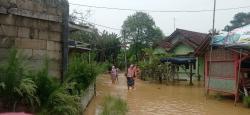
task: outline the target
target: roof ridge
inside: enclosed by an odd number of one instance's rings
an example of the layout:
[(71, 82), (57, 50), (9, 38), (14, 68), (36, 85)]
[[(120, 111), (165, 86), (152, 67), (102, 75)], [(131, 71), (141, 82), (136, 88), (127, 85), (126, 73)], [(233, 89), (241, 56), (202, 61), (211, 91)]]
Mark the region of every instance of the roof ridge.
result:
[(182, 31), (191, 32), (195, 33), (204, 34), (209, 34), (207, 33), (206, 33), (194, 31), (183, 29), (177, 28), (176, 31), (179, 31), (177, 30)]

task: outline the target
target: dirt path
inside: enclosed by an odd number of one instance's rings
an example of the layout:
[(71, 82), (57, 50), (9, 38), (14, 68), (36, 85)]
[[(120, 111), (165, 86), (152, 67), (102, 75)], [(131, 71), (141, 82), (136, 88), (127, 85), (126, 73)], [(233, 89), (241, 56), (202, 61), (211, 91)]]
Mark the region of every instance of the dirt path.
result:
[(122, 98), (127, 101), (129, 108), (128, 115), (250, 115), (250, 109), (244, 108), (240, 103), (235, 107), (233, 103), (233, 100), (229, 99), (217, 100), (214, 98), (206, 98), (204, 95), (204, 89), (201, 84), (196, 84), (192, 87), (185, 85), (186, 83), (180, 84), (182, 85), (169, 86), (157, 84), (154, 84), (139, 80), (136, 80), (136, 89), (128, 91), (126, 83), (126, 78), (121, 74), (119, 77), (119, 83), (114, 85), (111, 84), (110, 76), (106, 75), (101, 76), (97, 80), (97, 95), (92, 101), (89, 105), (85, 112), (85, 115), (97, 115), (101, 104), (103, 99), (106, 95), (111, 95), (118, 96)]

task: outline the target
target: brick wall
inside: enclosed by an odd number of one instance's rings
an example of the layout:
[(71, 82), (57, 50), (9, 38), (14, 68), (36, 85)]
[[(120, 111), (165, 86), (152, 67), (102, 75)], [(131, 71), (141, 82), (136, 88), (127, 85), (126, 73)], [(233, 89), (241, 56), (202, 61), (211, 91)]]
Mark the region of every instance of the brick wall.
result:
[(49, 66), (50, 75), (57, 77), (61, 77), (62, 59), (62, 22), (63, 8), (63, 4), (65, 4), (65, 0), (0, 0), (0, 61), (3, 61), (8, 56), (9, 50), (13, 46), (20, 50), (25, 57), (28, 58), (28, 67), (31, 69), (39, 69), (43, 63), (46, 56), (49, 58)]

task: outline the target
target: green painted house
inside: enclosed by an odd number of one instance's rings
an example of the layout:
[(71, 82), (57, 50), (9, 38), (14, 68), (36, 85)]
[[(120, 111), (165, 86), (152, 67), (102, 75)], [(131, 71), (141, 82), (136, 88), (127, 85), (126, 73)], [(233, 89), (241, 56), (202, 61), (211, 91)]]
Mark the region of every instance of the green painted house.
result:
[[(208, 38), (208, 34), (207, 34), (196, 32), (180, 29), (176, 29), (173, 33), (162, 42), (160, 46), (166, 50), (166, 52), (174, 54), (177, 57), (195, 57), (196, 59), (196, 64), (193, 69), (194, 69), (193, 74), (194, 72), (195, 76), (199, 76), (195, 78), (198, 78), (198, 80), (200, 76), (203, 80), (204, 76), (204, 69), (205, 65), (204, 64), (205, 60), (204, 59), (204, 55), (200, 55), (198, 56), (196, 55), (200, 48), (202, 43), (206, 41)], [(179, 68), (179, 74), (180, 78), (184, 78), (184, 79), (188, 78), (187, 76), (187, 72), (185, 71), (189, 71), (190, 68), (187, 69)]]

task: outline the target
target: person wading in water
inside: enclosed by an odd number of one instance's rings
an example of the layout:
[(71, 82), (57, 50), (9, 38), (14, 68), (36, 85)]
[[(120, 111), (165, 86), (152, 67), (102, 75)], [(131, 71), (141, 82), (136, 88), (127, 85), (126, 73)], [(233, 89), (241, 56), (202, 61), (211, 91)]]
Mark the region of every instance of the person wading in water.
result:
[(112, 66), (111, 72), (111, 76), (112, 84), (115, 84), (118, 76), (117, 73), (118, 75), (117, 70), (115, 67), (116, 66)]
[(119, 73), (119, 68), (116, 68), (116, 73), (117, 71), (116, 76), (116, 83), (119, 83), (118, 75)]
[(128, 69), (127, 74), (126, 78), (127, 76), (127, 80), (128, 90), (130, 89), (130, 86), (133, 90), (134, 88), (134, 76), (133, 78), (134, 75), (133, 66), (132, 63)]

